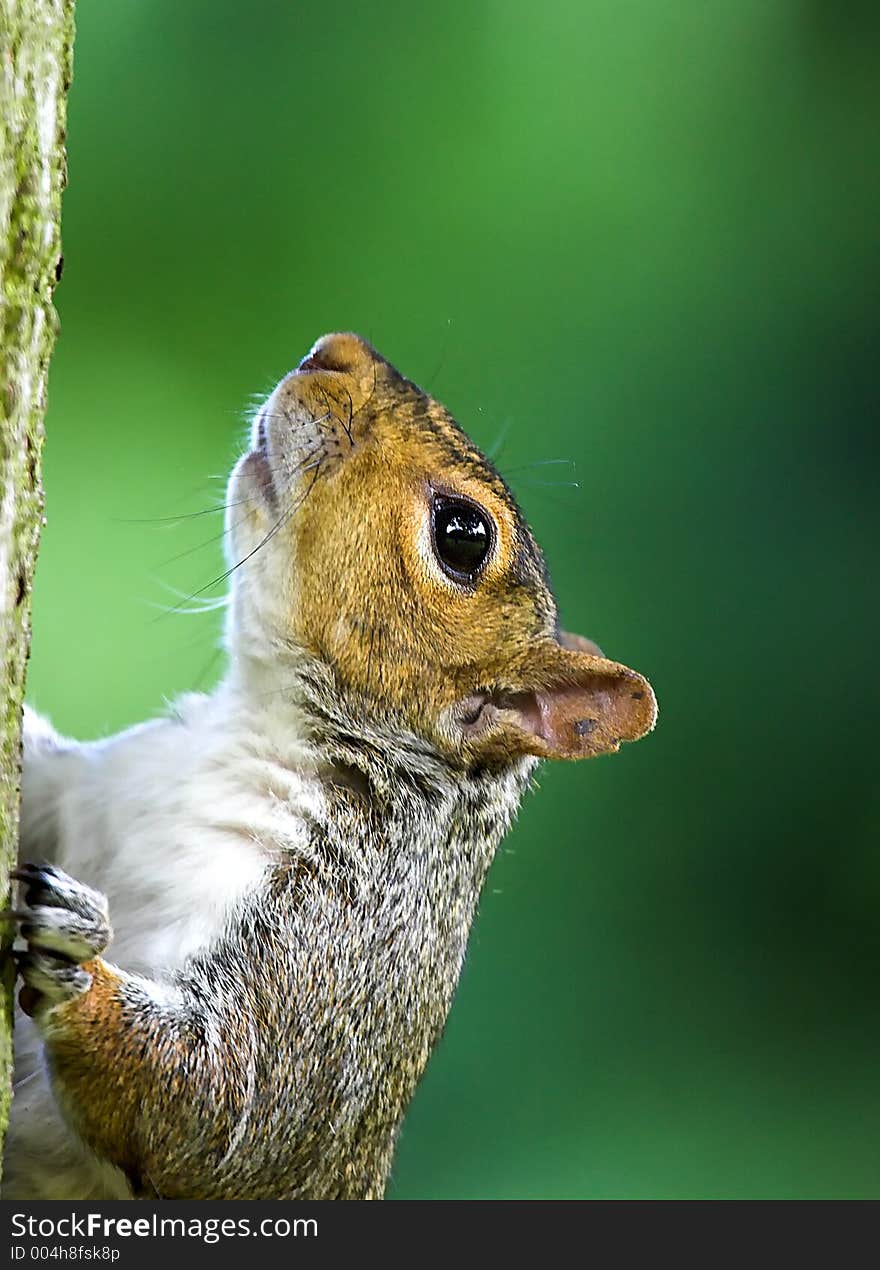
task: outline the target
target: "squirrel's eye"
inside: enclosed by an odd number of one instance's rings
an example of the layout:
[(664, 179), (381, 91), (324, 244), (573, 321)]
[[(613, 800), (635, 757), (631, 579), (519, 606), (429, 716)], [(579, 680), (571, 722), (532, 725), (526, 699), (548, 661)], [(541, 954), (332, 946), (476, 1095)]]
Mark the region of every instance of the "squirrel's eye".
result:
[(473, 503), (439, 497), (434, 503), (433, 514), (433, 541), (435, 553), (446, 572), (457, 580), (468, 581), (472, 580), (486, 560), (492, 545), (493, 527), (489, 515)]

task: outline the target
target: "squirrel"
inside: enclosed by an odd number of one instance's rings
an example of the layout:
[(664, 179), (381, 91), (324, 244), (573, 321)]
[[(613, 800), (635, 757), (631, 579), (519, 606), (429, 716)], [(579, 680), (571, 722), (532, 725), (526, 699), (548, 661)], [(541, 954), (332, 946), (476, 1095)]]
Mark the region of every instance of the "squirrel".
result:
[(562, 632), (543, 557), (506, 483), (446, 411), (355, 334), (321, 338), (256, 412), (249, 450), (231, 471), (226, 512), (230, 561), (225, 677), (213, 693), (185, 695), (165, 716), (97, 742), (77, 743), (26, 710), (16, 958), (22, 982), (17, 1013), (15, 1094), (6, 1148), (5, 1199), (303, 1199), (383, 1197), (400, 1123), (448, 1017), (486, 872), (541, 758), (579, 759), (615, 751), (654, 727), (657, 701), (645, 677), (604, 657), (592, 641)]

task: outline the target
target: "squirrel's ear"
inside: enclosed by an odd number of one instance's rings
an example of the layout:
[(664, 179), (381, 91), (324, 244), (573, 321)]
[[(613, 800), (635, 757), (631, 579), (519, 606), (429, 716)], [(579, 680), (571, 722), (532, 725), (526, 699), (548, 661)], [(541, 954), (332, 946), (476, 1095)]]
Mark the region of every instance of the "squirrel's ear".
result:
[(519, 734), (519, 750), (548, 758), (579, 759), (617, 751), (621, 742), (638, 740), (652, 730), (657, 718), (657, 703), (649, 682), (635, 671), (589, 651), (595, 647), (590, 640), (564, 635), (559, 645), (541, 646), (528, 670), (537, 686), (510, 696), (503, 702), (503, 716), (511, 741)]
[(562, 647), (569, 650), (587, 653), (600, 658), (604, 657), (602, 650), (594, 641), (581, 635), (560, 630), (559, 637), (559, 642)]

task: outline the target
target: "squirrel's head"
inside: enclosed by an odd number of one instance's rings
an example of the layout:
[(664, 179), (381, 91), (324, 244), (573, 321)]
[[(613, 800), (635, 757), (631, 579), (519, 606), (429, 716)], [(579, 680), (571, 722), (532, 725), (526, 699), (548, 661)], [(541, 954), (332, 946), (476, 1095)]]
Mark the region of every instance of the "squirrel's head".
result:
[(507, 485), (442, 406), (410, 383), (356, 334), (334, 334), (320, 339), (300, 365), (280, 382), (255, 418), (251, 451), (237, 464), (230, 483), (228, 537), (234, 570), (233, 651), (261, 647), (285, 667), (305, 658), (328, 669), (351, 707), (368, 719), (395, 720), (456, 762), (502, 762), (524, 755), (578, 759), (611, 751), (648, 733), (657, 717), (654, 693), (642, 675), (604, 658), (592, 642), (562, 632), (540, 551)]

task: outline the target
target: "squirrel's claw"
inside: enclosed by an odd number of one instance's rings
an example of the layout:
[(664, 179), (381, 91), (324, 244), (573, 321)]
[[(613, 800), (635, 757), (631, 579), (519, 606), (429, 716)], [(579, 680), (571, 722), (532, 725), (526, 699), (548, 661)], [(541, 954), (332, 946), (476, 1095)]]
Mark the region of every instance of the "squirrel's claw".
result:
[(18, 969), (24, 984), (18, 1000), (27, 1014), (33, 1014), (41, 1006), (52, 1006), (68, 1001), (87, 991), (91, 985), (92, 975), (82, 967), (62, 957), (55, 957), (40, 952), (27, 950), (15, 954)]
[(24, 885), (23, 902), (11, 913), (28, 948), (14, 954), (25, 988), (20, 998), (23, 1009), (30, 1013), (41, 1004), (57, 1004), (87, 991), (91, 983), (91, 974), (81, 965), (103, 952), (112, 937), (106, 897), (55, 867), (26, 864), (14, 870), (12, 876)]

